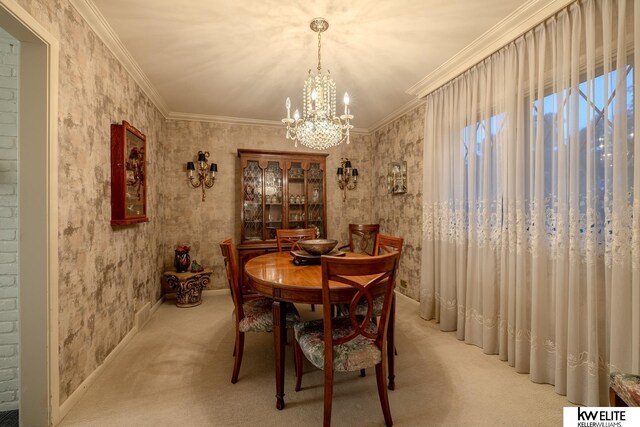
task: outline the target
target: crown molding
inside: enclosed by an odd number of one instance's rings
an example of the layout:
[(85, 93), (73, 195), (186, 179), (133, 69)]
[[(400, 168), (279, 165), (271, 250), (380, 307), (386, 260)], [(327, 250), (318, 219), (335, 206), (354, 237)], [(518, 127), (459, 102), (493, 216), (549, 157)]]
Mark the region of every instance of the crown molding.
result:
[[(219, 123), (232, 124), (278, 128), (284, 129), (284, 125), (281, 121), (265, 120), (225, 116), (211, 115), (192, 113), (172, 112), (167, 115), (167, 120), (180, 121), (187, 121), (204, 122)], [(350, 133), (359, 134), (368, 134), (370, 130), (362, 128), (353, 128)]]
[(486, 32), (417, 83), (407, 89), (406, 93), (422, 98), (440, 87), (489, 56), (571, 3), (576, 0), (529, 0)]
[(279, 121), (256, 119), (245, 118), (225, 116), (211, 115), (195, 113), (171, 112), (166, 116), (166, 120), (179, 121), (212, 122), (216, 123), (235, 124), (258, 126), (278, 128), (282, 128), (283, 124)]
[(92, 0), (70, 0), (71, 3), (102, 41), (115, 56), (134, 79), (141, 89), (158, 109), (164, 117), (168, 117), (169, 111), (167, 104), (126, 48)]
[(379, 130), (393, 121), (404, 115), (425, 102), (423, 99), (415, 98), (410, 101), (394, 111), (389, 114), (377, 122), (373, 124), (369, 131), (372, 134)]

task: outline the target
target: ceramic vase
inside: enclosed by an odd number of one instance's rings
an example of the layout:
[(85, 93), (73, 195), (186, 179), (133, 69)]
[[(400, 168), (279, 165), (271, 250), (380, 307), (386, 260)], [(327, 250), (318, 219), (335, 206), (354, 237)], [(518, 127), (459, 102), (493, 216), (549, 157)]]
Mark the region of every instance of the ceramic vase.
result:
[(191, 262), (189, 252), (189, 250), (180, 250), (176, 249), (175, 252), (174, 265), (177, 272), (187, 272), (190, 266)]

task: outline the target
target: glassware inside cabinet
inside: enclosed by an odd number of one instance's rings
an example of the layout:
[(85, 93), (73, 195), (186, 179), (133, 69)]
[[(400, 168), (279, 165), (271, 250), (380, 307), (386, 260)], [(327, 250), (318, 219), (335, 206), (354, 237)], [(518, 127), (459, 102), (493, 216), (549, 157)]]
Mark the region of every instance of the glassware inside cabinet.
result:
[(241, 240), (239, 252), (260, 247), (265, 250), (270, 250), (275, 247), (276, 231), (281, 228), (297, 228), (318, 227), (321, 238), (327, 238), (325, 175), (326, 155), (319, 153), (293, 153), (255, 150), (251, 149), (239, 149), (241, 182), (239, 195), (241, 223), (240, 228), (240, 236)]
[(266, 223), (267, 239), (276, 239), (276, 229), (282, 228), (283, 202), (283, 170), (278, 162), (269, 161), (265, 173), (265, 197)]
[(248, 161), (246, 167), (243, 172), (243, 180), (244, 184), (243, 193), (243, 221), (244, 235), (246, 240), (262, 240), (262, 222), (263, 218), (262, 201), (262, 171), (257, 161)]
[(317, 228), (319, 237), (325, 237), (324, 224), (324, 197), (323, 193), (324, 189), (324, 174), (319, 163), (311, 163), (307, 177), (307, 198), (308, 204), (307, 208), (308, 212), (308, 226)]
[(288, 212), (288, 228), (305, 228), (305, 203), (304, 194), (305, 172), (301, 162), (292, 162), (288, 171), (288, 187), (289, 201)]

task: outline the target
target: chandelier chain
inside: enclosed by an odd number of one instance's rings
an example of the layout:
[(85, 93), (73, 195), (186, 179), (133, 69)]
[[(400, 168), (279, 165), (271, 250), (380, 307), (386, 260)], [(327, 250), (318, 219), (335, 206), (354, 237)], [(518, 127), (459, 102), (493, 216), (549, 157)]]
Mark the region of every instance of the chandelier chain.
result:
[(318, 35), (318, 64), (317, 69), (319, 74), (321, 71), (321, 33), (319, 30)]

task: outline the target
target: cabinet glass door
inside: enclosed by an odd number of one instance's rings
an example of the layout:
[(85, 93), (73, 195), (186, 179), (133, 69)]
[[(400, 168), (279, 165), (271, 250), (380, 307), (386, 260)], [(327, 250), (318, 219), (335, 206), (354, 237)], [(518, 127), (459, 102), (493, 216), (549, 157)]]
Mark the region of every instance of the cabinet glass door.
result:
[(294, 162), (296, 161), (290, 163), (290, 167), (287, 172), (288, 186), (288, 228), (305, 228), (305, 193), (304, 189), (305, 177), (305, 171), (301, 162)]
[(263, 172), (257, 161), (248, 161), (247, 165), (243, 171), (243, 181), (244, 185), (243, 192), (243, 222), (244, 236), (245, 240), (263, 240), (263, 202), (262, 198), (263, 178)]
[(323, 172), (319, 163), (311, 163), (307, 177), (307, 193), (306, 197), (307, 203), (308, 227), (315, 227), (319, 238), (325, 236), (324, 223), (324, 213), (325, 209), (324, 204), (324, 185)]
[(270, 161), (265, 171), (265, 207), (266, 239), (276, 239), (276, 229), (283, 228), (283, 170), (280, 166), (279, 162)]

